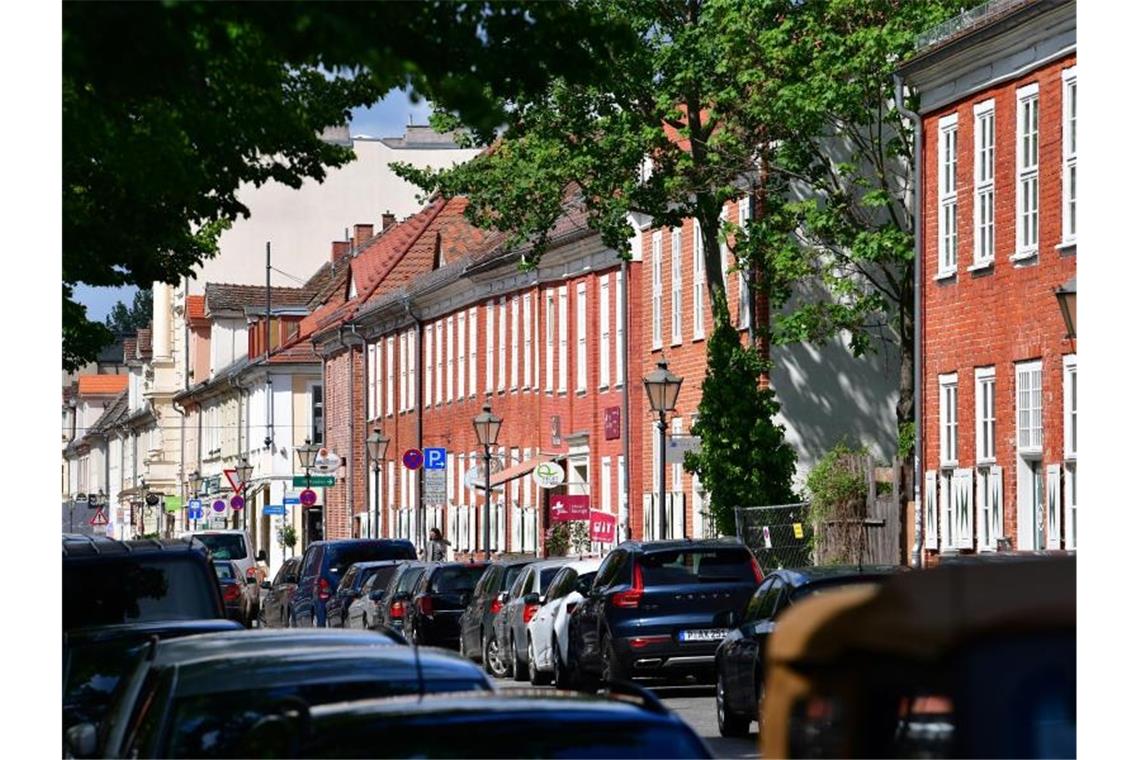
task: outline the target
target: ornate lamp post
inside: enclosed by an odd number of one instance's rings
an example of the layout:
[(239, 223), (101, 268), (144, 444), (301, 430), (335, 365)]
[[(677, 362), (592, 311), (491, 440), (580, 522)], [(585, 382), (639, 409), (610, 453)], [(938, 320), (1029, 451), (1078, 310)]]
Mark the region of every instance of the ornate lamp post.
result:
[(366, 438), (367, 453), (373, 464), (374, 484), (374, 492), (375, 496), (373, 512), (373, 525), (371, 533), (373, 538), (379, 538), (379, 525), (380, 479), (381, 463), (385, 456), (389, 442), (389, 438), (383, 434), (379, 428), (374, 428), (372, 434)]
[(683, 379), (669, 372), (666, 360), (658, 361), (658, 368), (645, 377), (643, 381), (652, 410), (658, 414), (659, 448), (659, 477), (658, 498), (660, 513), (659, 538), (664, 538), (666, 533), (665, 489), (666, 435), (666, 415), (674, 410)]
[(485, 498), (483, 528), (485, 559), (490, 560), (490, 512), (491, 492), (490, 479), (491, 447), (496, 445), (503, 419), (495, 415), (491, 410), (491, 406), (488, 401), (482, 408), (482, 412), (473, 419), (473, 423), (478, 442), (484, 450), (485, 484)]
[(253, 469), (249, 463), (247, 457), (243, 457), (239, 465), (234, 468), (239, 481), (242, 485), (242, 490), (244, 497), (247, 501), (246, 508), (242, 510), (242, 516), (241, 520), (243, 528), (247, 526), (247, 513), (250, 506), (248, 502), (250, 497), (246, 488)]
[[(190, 497), (194, 498), (198, 497), (201, 489), (202, 481), (203, 480), (199, 471), (196, 469), (189, 473), (187, 477), (190, 493)], [(197, 525), (197, 518), (193, 522), (193, 529), (196, 529)]]
[(312, 476), (310, 472), (320, 447), (311, 443), (310, 439), (306, 437), (304, 445), (296, 448), (296, 452), (300, 466), (304, 469), (306, 478), (306, 488), (311, 487), (310, 477)]

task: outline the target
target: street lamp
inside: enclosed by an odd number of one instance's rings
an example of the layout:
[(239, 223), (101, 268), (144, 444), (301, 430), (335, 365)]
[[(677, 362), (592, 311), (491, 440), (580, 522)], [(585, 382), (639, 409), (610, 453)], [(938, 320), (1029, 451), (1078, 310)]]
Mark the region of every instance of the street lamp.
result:
[(1067, 331), (1066, 338), (1071, 339), (1076, 338), (1076, 325), (1077, 307), (1076, 303), (1077, 293), (1076, 275), (1053, 291), (1058, 302)]
[(310, 439), (306, 437), (304, 446), (297, 447), (296, 452), (301, 467), (304, 469), (306, 478), (306, 486), (308, 489), (311, 485), (309, 481), (310, 477), (310, 471), (314, 464), (316, 456), (319, 450), (319, 446), (312, 444)]
[(490, 549), (490, 508), (491, 492), (490, 479), (491, 447), (496, 445), (502, 423), (502, 418), (492, 414), (490, 402), (485, 402), (482, 408), (482, 412), (473, 419), (473, 423), (478, 442), (484, 449), (485, 483), (484, 526), (483, 534), (484, 538), (485, 558), (488, 562), (491, 558)]
[[(250, 497), (246, 487), (252, 473), (253, 468), (248, 461), (248, 457), (243, 457), (239, 465), (234, 468), (239, 481), (244, 498), (249, 501)], [(248, 526), (247, 512), (250, 507), (248, 503), (242, 511), (241, 518), (241, 524), (243, 528)]]
[(652, 410), (658, 414), (659, 446), (659, 480), (658, 497), (660, 509), (659, 537), (664, 538), (666, 531), (665, 495), (666, 429), (666, 415), (674, 410), (683, 380), (669, 371), (666, 360), (658, 362), (658, 368), (642, 379), (644, 384)]
[(200, 492), (202, 481), (203, 480), (199, 471), (195, 470), (188, 474), (188, 483), (192, 496), (197, 497)]
[(374, 428), (373, 432), (366, 440), (367, 452), (373, 463), (374, 477), (374, 492), (375, 496), (374, 505), (372, 538), (379, 538), (379, 523), (380, 479), (381, 461), (384, 459), (389, 442), (389, 438), (383, 434), (379, 428)]

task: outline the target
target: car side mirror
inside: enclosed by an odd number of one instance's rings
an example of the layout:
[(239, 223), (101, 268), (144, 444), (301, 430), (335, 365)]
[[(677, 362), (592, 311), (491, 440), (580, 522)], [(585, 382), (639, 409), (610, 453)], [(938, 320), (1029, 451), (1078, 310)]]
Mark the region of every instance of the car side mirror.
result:
[(523, 598), (523, 603), (529, 605), (537, 604), (541, 604), (540, 594), (533, 592), (526, 594)]
[(84, 722), (73, 726), (68, 729), (66, 733), (68, 748), (73, 756), (80, 758), (93, 757), (97, 749), (97, 729), (93, 723)]

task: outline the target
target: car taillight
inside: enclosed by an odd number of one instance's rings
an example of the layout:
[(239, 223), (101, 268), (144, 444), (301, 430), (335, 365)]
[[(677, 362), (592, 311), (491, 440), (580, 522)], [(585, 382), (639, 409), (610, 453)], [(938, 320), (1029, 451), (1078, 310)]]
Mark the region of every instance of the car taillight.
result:
[(633, 582), (630, 590), (615, 593), (611, 599), (613, 606), (617, 607), (630, 609), (639, 607), (640, 602), (643, 594), (643, 580), (640, 565), (635, 562), (633, 568)]
[(758, 561), (755, 556), (751, 556), (751, 565), (754, 575), (756, 583), (759, 584), (763, 581), (764, 577), (763, 573)]
[(671, 640), (671, 636), (667, 635), (654, 635), (652, 636), (643, 636), (630, 639), (630, 646), (636, 649), (640, 649), (650, 645), (667, 643)]
[(539, 609), (540, 605), (536, 604), (525, 604), (523, 611), (523, 618), (524, 624), (529, 623)]
[(223, 590), (223, 599), (228, 602), (236, 601), (241, 597), (241, 587), (235, 584), (227, 584)]
[(318, 582), (318, 587), (317, 589), (319, 598), (323, 601), (329, 599), (331, 595), (331, 587), (327, 580), (321, 577)]
[(498, 614), (501, 610), (503, 605), (500, 599), (497, 598), (493, 600), (490, 610), (491, 614), (494, 615)]
[(433, 614), (433, 604), (430, 596), (424, 595), (417, 598), (416, 603), (421, 614), (429, 616)]
[(391, 603), (389, 611), (390, 617), (394, 619), (402, 619), (404, 616), (404, 605), (403, 601), (395, 601)]

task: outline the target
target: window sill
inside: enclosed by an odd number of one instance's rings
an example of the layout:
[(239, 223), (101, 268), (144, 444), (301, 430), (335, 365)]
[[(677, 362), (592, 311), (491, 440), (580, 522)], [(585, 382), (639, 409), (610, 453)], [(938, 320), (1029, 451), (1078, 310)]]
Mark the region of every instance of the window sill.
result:
[(940, 469), (945, 470), (951, 469), (958, 468), (959, 464), (957, 460), (953, 460), (951, 461), (942, 461), (940, 464)]
[(683, 343), (683, 339), (681, 338), (674, 338), (671, 342), (671, 347), (675, 347), (679, 346)]
[(975, 263), (967, 267), (967, 272), (973, 272), (989, 270), (993, 269), (995, 265), (994, 259), (990, 259), (982, 262)]
[(663, 345), (659, 344), (658, 344), (651, 347), (651, 352), (654, 352), (663, 350)]
[(948, 271), (940, 271), (932, 277), (932, 281), (944, 281), (956, 278), (957, 274), (957, 270), (952, 270)]
[(706, 339), (704, 335), (699, 335), (701, 336), (694, 336), (692, 340), (693, 344), (694, 343), (700, 342)]
[(1012, 263), (1029, 263), (1035, 261), (1038, 255), (1038, 251), (1035, 249), (1016, 253), (1008, 258)]
[(1062, 240), (1059, 244), (1055, 246), (1055, 250), (1065, 252), (1076, 249), (1077, 245), (1077, 241), (1074, 237), (1073, 239)]
[(609, 384), (603, 384), (598, 386), (598, 391), (601, 392), (605, 392), (609, 391), (610, 387)]
[(975, 464), (975, 468), (987, 468), (998, 465), (996, 458), (987, 458), (978, 460)]

